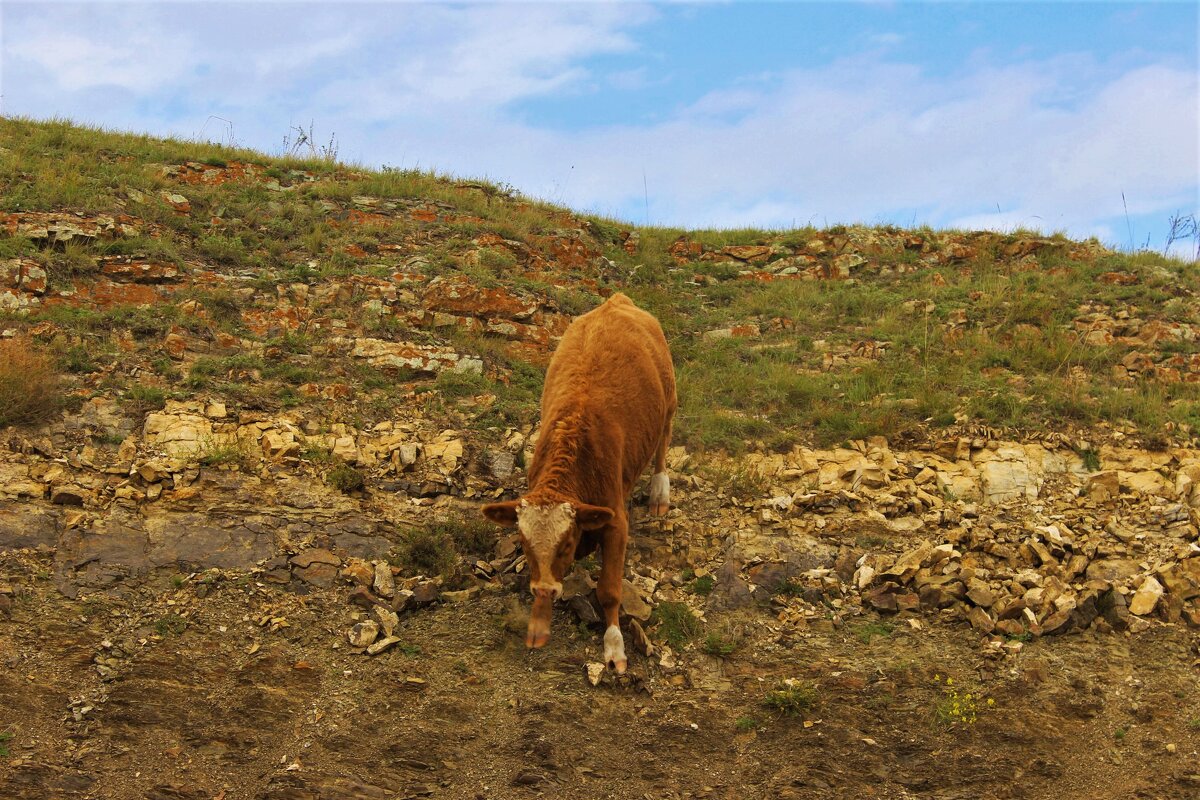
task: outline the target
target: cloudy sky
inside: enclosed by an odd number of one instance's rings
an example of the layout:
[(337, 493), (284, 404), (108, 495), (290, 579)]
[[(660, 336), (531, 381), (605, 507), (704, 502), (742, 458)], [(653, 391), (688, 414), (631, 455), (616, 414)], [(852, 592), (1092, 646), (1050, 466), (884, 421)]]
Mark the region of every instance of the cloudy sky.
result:
[(1200, 94), (1196, 3), (601, 3), (65, 2), (0, 1), (0, 113), (41, 118), (56, 116), (115, 128), (224, 141), (278, 153), (292, 125), (312, 126), (319, 140), (335, 136), (342, 160), (422, 168), (509, 183), (526, 194), (633, 221), (684, 226), (783, 226), (856, 222), (1008, 229), (1022, 226), (1162, 249), (1170, 215), (1200, 213)]

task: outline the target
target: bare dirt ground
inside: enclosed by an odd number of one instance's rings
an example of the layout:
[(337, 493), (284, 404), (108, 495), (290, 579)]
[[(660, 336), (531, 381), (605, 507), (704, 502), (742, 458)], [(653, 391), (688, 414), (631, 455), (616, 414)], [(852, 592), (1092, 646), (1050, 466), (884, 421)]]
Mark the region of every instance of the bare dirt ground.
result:
[[(0, 618), (0, 729), (9, 734), (0, 764), (0, 795), (7, 798), (216, 799), (629, 797), (794, 798), (1200, 798), (1200, 635), (1180, 625), (1161, 625), (1133, 637), (1095, 632), (1033, 640), (1016, 653), (999, 653), (968, 627), (925, 617), (920, 630), (902, 621), (887, 635), (853, 623), (779, 635), (768, 612), (758, 612), (747, 641), (727, 659), (688, 652), (685, 667), (670, 670), (632, 654), (630, 676), (589, 686), (583, 666), (599, 657), (600, 637), (560, 610), (550, 646), (528, 653), (520, 643), (519, 595), (496, 586), (468, 602), (439, 605), (401, 617), (402, 644), (374, 658), (353, 652), (344, 638), (352, 613), (343, 588), (300, 593), (227, 572), (182, 580), (165, 572), (115, 594), (70, 601), (51, 586), (49, 558), (8, 553), (0, 562), (0, 572), (15, 590), (8, 621)], [(811, 706), (788, 715), (764, 706), (764, 699), (787, 678), (814, 688)]]

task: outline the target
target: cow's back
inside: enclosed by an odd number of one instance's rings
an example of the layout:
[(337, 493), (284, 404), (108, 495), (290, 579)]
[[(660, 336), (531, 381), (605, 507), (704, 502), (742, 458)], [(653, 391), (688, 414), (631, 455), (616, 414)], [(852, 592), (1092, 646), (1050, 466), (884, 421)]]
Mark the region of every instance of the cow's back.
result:
[(622, 294), (616, 294), (596, 309), (576, 319), (566, 331), (549, 364), (542, 399), (542, 423), (582, 412), (592, 424), (604, 427), (603, 435), (619, 443), (625, 472), (641, 470), (649, 460), (676, 405), (674, 373), (667, 342), (658, 321)]

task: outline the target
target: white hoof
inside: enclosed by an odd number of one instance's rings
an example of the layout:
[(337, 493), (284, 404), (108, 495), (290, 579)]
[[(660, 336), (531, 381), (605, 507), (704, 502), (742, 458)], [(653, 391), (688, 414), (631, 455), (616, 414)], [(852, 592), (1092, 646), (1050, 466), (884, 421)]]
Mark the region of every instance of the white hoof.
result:
[(650, 489), (649, 510), (652, 515), (657, 516), (665, 515), (669, 509), (670, 485), (667, 472), (655, 473), (651, 478)]
[(612, 625), (607, 628), (604, 637), (604, 646), (605, 650), (604, 657), (605, 663), (608, 668), (613, 670), (618, 674), (624, 674), (627, 667), (627, 659), (625, 654), (623, 637), (618, 626)]

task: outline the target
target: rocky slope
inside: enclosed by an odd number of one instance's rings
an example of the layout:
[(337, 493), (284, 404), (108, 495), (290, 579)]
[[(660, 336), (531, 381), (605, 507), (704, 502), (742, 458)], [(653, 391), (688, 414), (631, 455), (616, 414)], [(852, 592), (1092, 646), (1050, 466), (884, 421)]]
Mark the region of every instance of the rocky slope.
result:
[[(622, 747), (573, 771), (548, 745), (596, 701), (673, 756), (616, 784), (654, 796), (825, 797), (844, 791), (888, 796), (1043, 796), (1052, 791), (1180, 796), (1200, 785), (1187, 759), (1200, 742), (1195, 662), (1200, 614), (1200, 318), (1195, 266), (1047, 236), (851, 228), (776, 233), (637, 230), (513, 197), (489, 185), (283, 159), (1, 119), (0, 308), (4, 346), (48, 360), (47, 379), (66, 400), (0, 431), (0, 629), (8, 628), (0, 695), (22, 714), (2, 720), (8, 795), (106, 797), (597, 796), (590, 771), (614, 775)], [(598, 640), (590, 563), (571, 576), (551, 649), (527, 656), (517, 647), (524, 562), (512, 539), (474, 523), (481, 501), (519, 492), (535, 439), (541, 370), (569, 319), (620, 289), (662, 318), (678, 363), (683, 406), (671, 459), (675, 507), (661, 523), (637, 517), (624, 610), (639, 653), (628, 681), (589, 671)], [(374, 741), (369, 749), (392, 767), (353, 766), (349, 732), (389, 722), (437, 744)], [(1061, 755), (1046, 725), (1116, 742), (1097, 764)], [(784, 770), (798, 747), (866, 759), (865, 772)], [(506, 753), (464, 769), (464, 745), (444, 746), (471, 719), (470, 733)], [(940, 774), (948, 751), (978, 791), (960, 794)], [(1119, 745), (1132, 727), (1143, 766), (1126, 770)], [(242, 719), (222, 721), (220, 693), (245, 703)], [(684, 746), (699, 727), (710, 778)], [(1000, 743), (1007, 772), (971, 760)], [(527, 660), (549, 694), (529, 696)], [(776, 766), (774, 778), (747, 766), (753, 759)], [(1009, 778), (1018, 763), (1030, 781), (1024, 790)], [(311, 731), (285, 742), (271, 727)], [(1024, 702), (1034, 694), (1054, 702), (1033, 712)], [(916, 756), (909, 732), (928, 730)]]

